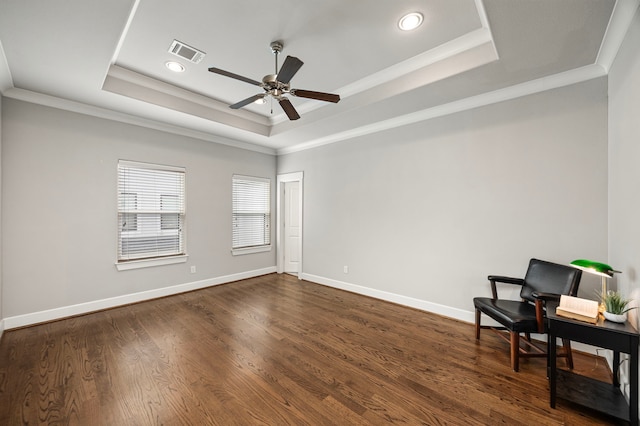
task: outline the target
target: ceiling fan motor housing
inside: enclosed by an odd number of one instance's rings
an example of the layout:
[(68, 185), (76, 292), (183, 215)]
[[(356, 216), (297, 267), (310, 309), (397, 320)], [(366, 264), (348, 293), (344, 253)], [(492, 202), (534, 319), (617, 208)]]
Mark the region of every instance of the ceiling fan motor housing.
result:
[(262, 86), (266, 93), (272, 96), (277, 99), (284, 94), (289, 92), (290, 86), (287, 84), (282, 83), (277, 80), (277, 74), (270, 74), (263, 77), (262, 82)]

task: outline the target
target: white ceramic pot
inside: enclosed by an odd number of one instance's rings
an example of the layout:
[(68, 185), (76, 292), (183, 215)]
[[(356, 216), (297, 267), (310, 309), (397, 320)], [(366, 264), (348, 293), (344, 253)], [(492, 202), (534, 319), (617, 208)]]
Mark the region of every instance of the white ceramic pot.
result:
[(627, 318), (627, 313), (621, 314), (615, 314), (605, 311), (604, 314), (605, 319), (609, 320), (610, 321), (618, 323), (622, 323), (626, 322)]

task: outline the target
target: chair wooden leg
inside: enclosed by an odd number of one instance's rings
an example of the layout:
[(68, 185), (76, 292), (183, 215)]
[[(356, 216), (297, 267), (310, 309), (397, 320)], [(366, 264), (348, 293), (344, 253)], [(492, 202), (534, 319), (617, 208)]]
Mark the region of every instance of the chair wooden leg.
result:
[(571, 347), (570, 340), (566, 339), (562, 339), (563, 343), (564, 350), (566, 355), (566, 359), (567, 367), (572, 370), (574, 366), (573, 361)]
[(514, 372), (519, 372), (519, 337), (520, 337), (518, 332), (510, 331), (510, 346), (511, 366)]
[(481, 311), (478, 309), (476, 309), (475, 312), (475, 316), (476, 336), (476, 340), (479, 340), (480, 338), (481, 322), (480, 324), (481, 318)]

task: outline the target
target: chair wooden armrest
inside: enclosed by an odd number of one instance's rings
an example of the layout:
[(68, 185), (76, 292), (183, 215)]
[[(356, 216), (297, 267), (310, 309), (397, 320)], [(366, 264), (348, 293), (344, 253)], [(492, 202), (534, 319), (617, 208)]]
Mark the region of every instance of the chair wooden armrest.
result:
[(497, 291), (496, 283), (503, 283), (517, 285), (522, 286), (525, 282), (523, 278), (517, 278), (502, 276), (492, 275), (488, 275), (488, 279), (490, 282), (492, 294), (492, 297), (494, 300), (498, 298)]
[(539, 333), (545, 333), (545, 311), (546, 303), (550, 301), (555, 302), (559, 302), (560, 298), (560, 294), (548, 293), (535, 291), (531, 295), (535, 298), (536, 314), (536, 320)]
[(536, 298), (536, 299), (540, 299), (544, 301), (546, 303), (550, 301), (555, 302), (559, 302), (560, 300), (561, 295), (560, 294), (550, 293), (536, 291), (532, 293), (532, 296)]

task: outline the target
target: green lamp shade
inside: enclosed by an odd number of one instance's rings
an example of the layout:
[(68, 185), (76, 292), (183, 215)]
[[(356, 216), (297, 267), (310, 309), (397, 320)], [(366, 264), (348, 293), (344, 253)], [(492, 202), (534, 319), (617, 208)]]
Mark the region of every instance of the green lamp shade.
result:
[(612, 277), (614, 273), (620, 273), (620, 271), (616, 271), (609, 265), (599, 262), (589, 260), (581, 259), (572, 261), (570, 265), (587, 272), (604, 277)]

